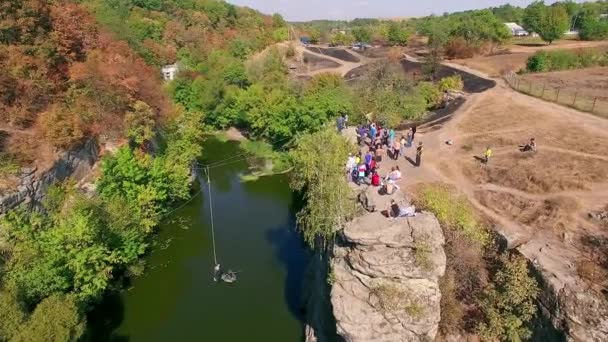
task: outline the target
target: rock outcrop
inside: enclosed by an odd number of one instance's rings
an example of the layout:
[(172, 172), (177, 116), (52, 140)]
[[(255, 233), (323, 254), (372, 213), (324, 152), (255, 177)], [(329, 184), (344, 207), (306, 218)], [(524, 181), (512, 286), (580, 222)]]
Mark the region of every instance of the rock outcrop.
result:
[(12, 209), (22, 204), (28, 204), (35, 208), (43, 198), (47, 188), (53, 184), (71, 177), (77, 180), (81, 179), (88, 175), (99, 156), (99, 150), (96, 142), (91, 140), (77, 150), (62, 152), (52, 167), (48, 170), (40, 172), (34, 168), (22, 168), (20, 178), (20, 184), (15, 191), (4, 194), (0, 194), (0, 214), (3, 214)]
[[(314, 294), (324, 301), (331, 312), (326, 320), (336, 324), (336, 333), (342, 340), (351, 342), (364, 341), (427, 341), (436, 338), (440, 316), (440, 303), (441, 295), (438, 283), (445, 271), (446, 257), (443, 250), (444, 238), (440, 225), (434, 215), (423, 212), (414, 217), (389, 220), (377, 211), (356, 218), (340, 233), (333, 251), (333, 257), (328, 259), (327, 281), (330, 289)], [(378, 208), (383, 208), (391, 198), (406, 201), (402, 194), (379, 197), (371, 187), (366, 194)], [(307, 327), (307, 341), (323, 341), (331, 339), (317, 331), (320, 319), (316, 318), (316, 322), (309, 320), (311, 326)], [(323, 305), (316, 304), (316, 310), (321, 314)], [(312, 309), (309, 300), (307, 312)]]

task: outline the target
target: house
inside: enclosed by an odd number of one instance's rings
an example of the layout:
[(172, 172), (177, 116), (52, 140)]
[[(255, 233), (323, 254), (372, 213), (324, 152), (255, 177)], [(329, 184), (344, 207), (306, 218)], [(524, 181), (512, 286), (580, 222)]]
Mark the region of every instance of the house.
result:
[(166, 81), (170, 81), (175, 79), (179, 71), (179, 67), (177, 63), (175, 64), (167, 65), (163, 67), (162, 66), (161, 72), (164, 80)]
[(523, 28), (523, 27), (518, 24), (513, 22), (508, 22), (510, 23), (504, 23), (511, 32), (512, 36), (526, 36), (530, 34)]

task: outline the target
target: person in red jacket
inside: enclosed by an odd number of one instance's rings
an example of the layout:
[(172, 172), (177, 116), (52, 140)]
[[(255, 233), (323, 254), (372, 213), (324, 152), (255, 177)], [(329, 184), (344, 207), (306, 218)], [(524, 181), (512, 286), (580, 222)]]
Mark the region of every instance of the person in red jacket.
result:
[(371, 179), (371, 185), (376, 187), (381, 185), (381, 179), (377, 171), (375, 170), (374, 169)]

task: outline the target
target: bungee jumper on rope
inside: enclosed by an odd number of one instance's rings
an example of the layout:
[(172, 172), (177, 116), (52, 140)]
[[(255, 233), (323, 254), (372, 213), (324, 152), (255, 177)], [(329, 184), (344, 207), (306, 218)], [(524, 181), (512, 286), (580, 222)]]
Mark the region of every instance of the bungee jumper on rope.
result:
[(222, 281), (226, 283), (234, 283), (237, 279), (236, 272), (229, 269), (227, 271), (223, 271), (220, 264), (218, 263), (216, 249), (215, 240), (214, 225), (213, 212), (212, 197), (210, 177), (210, 171), (209, 167), (206, 167), (207, 178), (209, 199), (210, 220), (211, 224), (212, 241), (214, 260), (213, 279), (215, 282)]

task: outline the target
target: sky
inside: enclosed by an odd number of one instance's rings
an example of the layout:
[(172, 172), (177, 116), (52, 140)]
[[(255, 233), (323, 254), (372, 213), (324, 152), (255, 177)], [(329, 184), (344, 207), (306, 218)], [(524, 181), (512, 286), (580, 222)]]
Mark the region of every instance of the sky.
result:
[[(287, 21), (307, 21), (315, 19), (338, 19), (371, 18), (387, 18), (423, 16), (433, 14), (441, 15), (445, 12), (450, 12), (499, 6), (508, 2), (514, 5), (526, 7), (533, 0), (399, 0), (228, 0), (228, 2), (238, 5), (251, 7), (267, 14), (280, 13)], [(545, 1), (550, 4), (555, 1)]]

